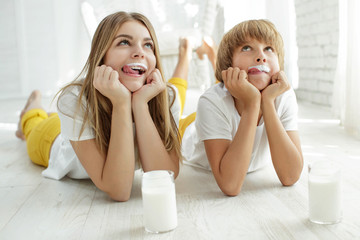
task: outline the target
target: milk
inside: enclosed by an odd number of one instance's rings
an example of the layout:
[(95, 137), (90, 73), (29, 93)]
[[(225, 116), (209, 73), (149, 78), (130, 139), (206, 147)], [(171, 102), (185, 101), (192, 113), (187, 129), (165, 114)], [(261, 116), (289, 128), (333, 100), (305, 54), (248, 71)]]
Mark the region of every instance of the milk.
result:
[(312, 165), (309, 171), (309, 217), (310, 221), (317, 223), (324, 224), (328, 224), (340, 222), (342, 213), (341, 206), (341, 187), (340, 183), (341, 178), (340, 171), (337, 167), (330, 162), (320, 162)]
[(169, 231), (177, 227), (177, 215), (176, 200), (175, 187), (173, 177), (173, 173), (168, 171), (152, 171), (144, 173), (142, 181), (142, 194), (143, 202), (144, 224), (145, 228), (147, 231), (156, 233)]

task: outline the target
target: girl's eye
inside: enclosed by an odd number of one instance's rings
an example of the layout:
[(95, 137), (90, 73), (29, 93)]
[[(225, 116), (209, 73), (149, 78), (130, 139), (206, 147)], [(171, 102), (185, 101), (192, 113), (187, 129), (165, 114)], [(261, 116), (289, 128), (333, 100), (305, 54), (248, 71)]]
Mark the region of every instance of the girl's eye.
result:
[(251, 49), (251, 47), (247, 45), (245, 46), (243, 46), (241, 50), (244, 51), (250, 51)]
[(273, 48), (269, 46), (265, 48), (265, 51), (274, 52)]
[(153, 50), (153, 45), (150, 41), (149, 43), (145, 43), (145, 47)]
[(129, 45), (130, 44), (128, 40), (122, 40), (117, 44), (118, 46), (123, 45)]

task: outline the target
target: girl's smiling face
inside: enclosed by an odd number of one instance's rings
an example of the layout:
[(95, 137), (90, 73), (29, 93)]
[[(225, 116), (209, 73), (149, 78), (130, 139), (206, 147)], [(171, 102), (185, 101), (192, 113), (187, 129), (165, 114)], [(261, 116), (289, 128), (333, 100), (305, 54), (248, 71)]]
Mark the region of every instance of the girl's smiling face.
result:
[(151, 72), (155, 69), (156, 63), (156, 58), (154, 52), (154, 44), (147, 28), (140, 22), (133, 20), (132, 21), (128, 21), (122, 24), (115, 37), (110, 47), (104, 57), (104, 64), (111, 67), (119, 73), (119, 80), (129, 91), (134, 92), (141, 88), (144, 85), (147, 78)]
[(260, 92), (269, 85), (271, 81), (271, 77), (276, 73), (280, 71), (280, 68), (277, 54), (272, 46), (254, 39), (251, 39), (244, 44), (235, 49), (233, 56), (232, 63), (232, 67), (237, 67), (241, 70), (245, 70), (248, 75), (248, 81), (256, 87)]

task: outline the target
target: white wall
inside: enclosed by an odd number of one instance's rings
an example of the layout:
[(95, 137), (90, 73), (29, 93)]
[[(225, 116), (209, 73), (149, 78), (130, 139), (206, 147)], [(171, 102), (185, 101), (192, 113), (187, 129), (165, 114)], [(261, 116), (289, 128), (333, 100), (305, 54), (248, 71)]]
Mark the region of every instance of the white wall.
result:
[(297, 17), (297, 40), (299, 51), (299, 88), (297, 91), (297, 97), (314, 103), (326, 106), (331, 106), (333, 90), (333, 85), (337, 61), (339, 25), (338, 0), (295, 0)]
[(17, 94), (20, 88), (21, 88), (20, 73), (19, 71), (20, 65), (18, 61), (18, 57), (20, 50), (17, 41), (17, 33), (15, 13), (15, 2), (11, 0), (3, 0), (0, 4), (0, 86), (1, 84), (0, 93), (0, 97), (4, 96), (8, 96), (11, 94)]
[(225, 27), (225, 32), (229, 31), (232, 27), (241, 22), (246, 20), (255, 19), (261, 19), (266, 18), (266, 0), (225, 0), (223, 1), (224, 5)]
[(50, 95), (56, 92), (59, 88), (59, 84), (69, 81), (80, 71), (81, 67), (84, 63), (90, 44), (80, 17), (79, 1), (63, 0), (2, 0), (0, 3), (0, 45), (3, 50), (0, 53), (0, 83), (2, 87), (0, 90), (0, 98), (14, 98), (27, 96), (34, 89), (39, 89), (46, 95)]
[(59, 65), (58, 66), (58, 75), (56, 81), (57, 91), (59, 86), (63, 86), (66, 83), (73, 80), (78, 75), (85, 64), (89, 53), (90, 52), (91, 40), (89, 36), (80, 14), (81, 13), (80, 6), (81, 0), (54, 0), (55, 14), (55, 23), (57, 43), (57, 56)]

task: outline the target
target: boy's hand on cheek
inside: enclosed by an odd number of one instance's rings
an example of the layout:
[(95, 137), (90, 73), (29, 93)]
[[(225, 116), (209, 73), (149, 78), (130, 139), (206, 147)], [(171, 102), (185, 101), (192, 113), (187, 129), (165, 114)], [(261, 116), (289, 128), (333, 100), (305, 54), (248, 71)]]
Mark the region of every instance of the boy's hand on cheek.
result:
[(140, 89), (133, 93), (133, 100), (136, 101), (143, 101), (147, 103), (165, 89), (166, 85), (162, 78), (160, 71), (158, 69), (154, 69), (147, 78), (145, 83)]
[(285, 71), (281, 71), (277, 73), (276, 73), (272, 76), (270, 85), (267, 86), (262, 92), (262, 97), (263, 99), (267, 99), (273, 101), (274, 101), (276, 97), (280, 95), (286, 91), (290, 89), (290, 84), (289, 84), (285, 73), (283, 72)]
[(119, 76), (118, 72), (114, 70), (111, 67), (104, 65), (95, 68), (93, 83), (93, 85), (99, 92), (110, 100), (113, 104), (118, 103), (122, 103), (127, 101), (131, 99), (131, 94), (129, 90), (119, 81)]
[(234, 68), (230, 67), (226, 70), (222, 71), (222, 77), (224, 81), (225, 86), (232, 96), (239, 100), (241, 100), (244, 104), (254, 102), (254, 100), (258, 97), (260, 97), (260, 93), (259, 90), (248, 81), (248, 76), (246, 72), (247, 71), (241, 70), (237, 67)]

